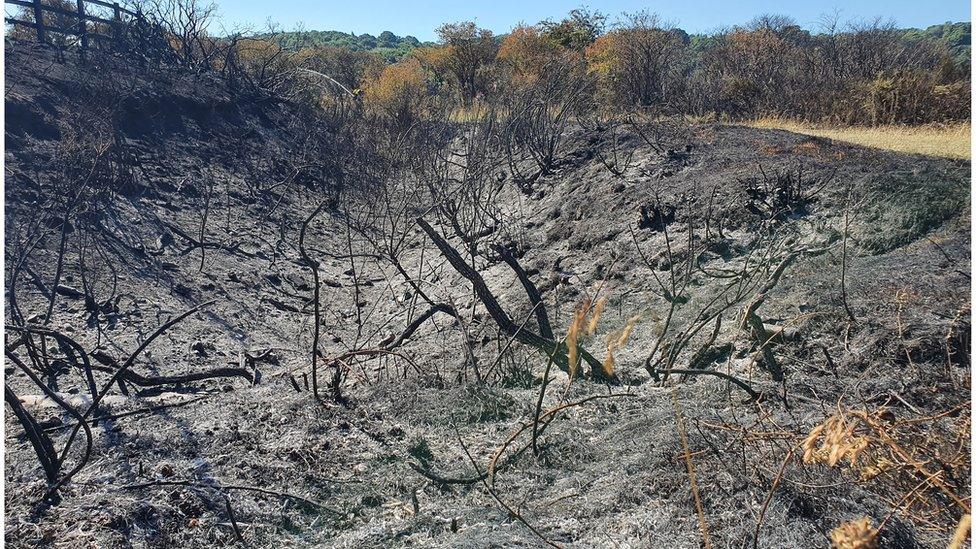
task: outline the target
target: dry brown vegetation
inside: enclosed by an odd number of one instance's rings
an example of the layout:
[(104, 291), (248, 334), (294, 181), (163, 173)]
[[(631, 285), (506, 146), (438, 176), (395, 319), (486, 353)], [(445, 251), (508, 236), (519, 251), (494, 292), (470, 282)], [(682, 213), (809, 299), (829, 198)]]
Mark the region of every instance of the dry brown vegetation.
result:
[(963, 124), (919, 126), (836, 127), (809, 125), (778, 119), (762, 119), (749, 123), (754, 127), (772, 129), (780, 129), (797, 133), (822, 137), (869, 147), (912, 154), (919, 154), (967, 160), (971, 160), (971, 125), (967, 123)]
[[(5, 282), (6, 540), (13, 547), (64, 545), (208, 546), (237, 544), (355, 547), (614, 546), (891, 547), (941, 547), (965, 542), (970, 517), (970, 164), (961, 160), (899, 155), (790, 133), (712, 123), (690, 124), (682, 114), (716, 112), (737, 118), (790, 109), (793, 116), (858, 122), (860, 85), (879, 86), (871, 123), (959, 116), (879, 99), (895, 85), (914, 101), (944, 83), (931, 72), (938, 53), (901, 51), (888, 30), (877, 26), (822, 38), (834, 54), (899, 64), (893, 81), (851, 80), (846, 73), (811, 81), (793, 62), (813, 52), (787, 21), (767, 18), (723, 36), (697, 74), (681, 69), (688, 50), (679, 33), (640, 13), (605, 34), (600, 16), (578, 10), (565, 20), (518, 28), (501, 42), (469, 22), (440, 27), (441, 42), (393, 65), (336, 49), (290, 52), (262, 39), (211, 37), (206, 31), (210, 11), (190, 0), (168, 0), (146, 5), (147, 23), (79, 59), (71, 41), (44, 46), (19, 38), (8, 43)], [(802, 91), (820, 85), (840, 112)], [(764, 86), (792, 93), (788, 104)], [(140, 32), (142, 49), (122, 40)]]

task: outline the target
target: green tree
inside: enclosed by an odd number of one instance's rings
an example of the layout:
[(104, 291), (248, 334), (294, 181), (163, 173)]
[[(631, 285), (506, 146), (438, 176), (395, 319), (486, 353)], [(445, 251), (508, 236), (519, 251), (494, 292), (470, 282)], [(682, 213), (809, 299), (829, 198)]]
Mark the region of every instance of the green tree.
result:
[(464, 105), (470, 105), (482, 88), (479, 77), (483, 69), (492, 62), (498, 49), (498, 44), (490, 30), (478, 28), (472, 21), (444, 24), (437, 29), (437, 33), (446, 51), (439, 57), (441, 69), (454, 80)]
[(539, 24), (544, 36), (565, 48), (578, 52), (582, 52), (602, 34), (606, 25), (607, 16), (598, 11), (590, 11), (585, 8), (571, 10), (567, 17), (557, 23), (547, 19)]

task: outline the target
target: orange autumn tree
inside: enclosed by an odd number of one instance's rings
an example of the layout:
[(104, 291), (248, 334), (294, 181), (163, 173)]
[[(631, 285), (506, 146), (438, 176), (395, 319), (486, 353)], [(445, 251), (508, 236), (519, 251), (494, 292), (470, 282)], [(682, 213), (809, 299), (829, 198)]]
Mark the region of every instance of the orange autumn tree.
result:
[(601, 36), (586, 49), (587, 71), (598, 80), (598, 96), (605, 104), (617, 106), (646, 108), (651, 107), (672, 106), (682, 81), (682, 70), (686, 66), (688, 35), (682, 31), (662, 24), (655, 15), (643, 12), (627, 16), (629, 21), (611, 32)]
[(541, 33), (537, 27), (520, 25), (511, 31), (501, 44), (496, 59), (499, 66), (504, 75), (515, 85), (531, 84), (539, 79), (541, 71), (548, 61), (560, 54), (561, 46)]
[(363, 98), (365, 107), (374, 113), (387, 118), (398, 127), (407, 128), (421, 118), (429, 102), (430, 96), (427, 73), (419, 61), (411, 57), (384, 68), (377, 78), (366, 84)]
[(417, 48), (411, 52), (410, 57), (418, 61), (424, 69), (430, 73), (438, 83), (444, 83), (449, 79), (448, 72), (450, 70), (451, 58), (454, 54), (452, 50), (449, 46), (439, 45), (431, 45)]
[(623, 60), (620, 35), (614, 31), (600, 37), (586, 49), (585, 55), (587, 71), (597, 82), (596, 90), (598, 101), (604, 105), (612, 104), (617, 102), (614, 80), (619, 72), (625, 68)]

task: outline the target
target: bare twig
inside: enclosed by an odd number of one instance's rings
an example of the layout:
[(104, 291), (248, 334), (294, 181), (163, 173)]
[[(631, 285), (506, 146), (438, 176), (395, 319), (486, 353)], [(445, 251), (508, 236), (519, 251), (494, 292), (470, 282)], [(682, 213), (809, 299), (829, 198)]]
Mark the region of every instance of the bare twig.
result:
[[(481, 482), (492, 497), (513, 517), (524, 525), (543, 542), (549, 546), (558, 549), (561, 547), (548, 539), (537, 529), (531, 524), (516, 510), (509, 505), (500, 497), (495, 489), (482, 477)], [(458, 440), (473, 467), (480, 477), (481, 471), (460, 435), (455, 428)]]
[(319, 263), (308, 255), (305, 246), (305, 237), (310, 223), (321, 211), (327, 203), (323, 202), (304, 220), (301, 228), (299, 240), (299, 250), (303, 260), (313, 273), (313, 295), (314, 319), (311, 364), (311, 368), (313, 395), (317, 400), (321, 400), (318, 389), (317, 362), (318, 348), (321, 326)]
[(673, 390), (671, 394), (674, 407), (676, 422), (684, 454), (684, 458), (694, 499), (701, 532), (705, 549), (711, 549), (711, 542), (696, 479), (694, 467), (691, 456), (682, 414), (677, 396), (676, 390)]

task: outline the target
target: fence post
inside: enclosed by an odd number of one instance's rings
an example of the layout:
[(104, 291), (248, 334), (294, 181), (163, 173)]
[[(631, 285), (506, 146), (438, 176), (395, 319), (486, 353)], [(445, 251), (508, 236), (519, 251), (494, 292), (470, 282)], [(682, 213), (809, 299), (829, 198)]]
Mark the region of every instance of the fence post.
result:
[(136, 17), (136, 30), (138, 34), (138, 55), (140, 62), (140, 64), (144, 69), (148, 61), (149, 54), (147, 44), (147, 37), (148, 27), (140, 6), (137, 10)]
[(36, 30), (37, 38), (40, 43), (46, 43), (46, 32), (43, 27), (44, 23), (43, 11), (42, 7), (41, 0), (33, 0), (33, 4), (34, 18), (36, 26)]
[(82, 56), (85, 55), (89, 47), (89, 40), (85, 15), (84, 0), (77, 0), (77, 10)]
[(113, 5), (114, 16), (113, 33), (114, 38), (116, 42), (116, 46), (120, 47), (122, 42), (120, 34), (121, 34), (121, 28), (122, 26), (120, 5), (116, 2), (114, 2)]

